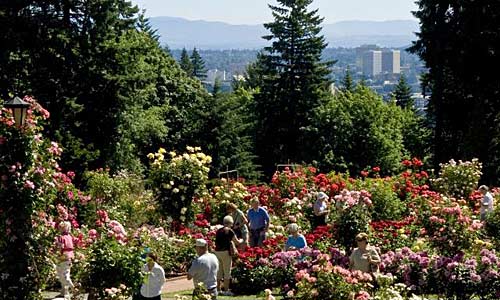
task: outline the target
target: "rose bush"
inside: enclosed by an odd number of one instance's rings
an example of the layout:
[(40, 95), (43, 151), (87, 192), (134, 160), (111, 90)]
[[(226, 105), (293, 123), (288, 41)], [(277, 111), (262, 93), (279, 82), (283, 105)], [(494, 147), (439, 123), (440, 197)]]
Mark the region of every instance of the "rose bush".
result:
[[(194, 216), (193, 207), (193, 199), (202, 196), (206, 189), (206, 184), (208, 180), (209, 166), (211, 161), (211, 157), (201, 152), (201, 147), (186, 147), (187, 152), (182, 154), (178, 154), (174, 152), (166, 153), (166, 149), (160, 148), (157, 153), (151, 153), (147, 155), (150, 160), (150, 166), (149, 179), (162, 213), (166, 217), (170, 217), (182, 223), (187, 223), (193, 220)], [(164, 156), (167, 154), (167, 160)]]

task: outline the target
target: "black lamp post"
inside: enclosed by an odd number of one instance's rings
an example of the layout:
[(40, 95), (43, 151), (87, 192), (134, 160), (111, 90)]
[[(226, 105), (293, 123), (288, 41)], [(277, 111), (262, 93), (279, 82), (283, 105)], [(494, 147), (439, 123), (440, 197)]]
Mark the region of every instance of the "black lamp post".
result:
[(30, 104), (29, 103), (24, 101), (20, 98), (16, 96), (11, 100), (4, 104), (5, 108), (10, 109), (12, 112), (16, 125), (20, 127), (24, 125), (26, 120), (27, 111), (30, 106)]
[[(10, 235), (16, 238), (9, 238), (6, 247), (3, 244), (0, 248), (3, 257), (0, 260), (6, 266), (0, 266), (0, 270), (10, 275), (0, 282), (0, 294), (4, 295), (0, 298), (8, 300), (15, 299), (35, 299), (38, 292), (39, 282), (37, 275), (33, 270), (34, 265), (33, 260), (30, 255), (30, 248), (33, 244), (32, 239), (32, 225), (31, 216), (33, 213), (33, 205), (31, 200), (25, 191), (17, 186), (12, 180), (8, 180), (6, 189), (0, 189), (1, 208), (4, 208), (4, 214), (9, 214), (11, 222), (10, 226), (11, 230)], [(8, 144), (9, 151), (5, 158), (5, 164), (12, 165), (19, 161), (27, 170), (32, 164), (30, 159), (31, 153), (29, 144), (25, 142), (27, 138), (22, 130), (13, 130), (13, 134), (9, 137)], [(5, 103), (4, 107), (12, 112), (16, 127), (21, 128), (25, 125), (27, 112), (31, 104), (18, 97), (14, 97), (13, 99)], [(7, 154), (3, 150), (1, 154)], [(7, 216), (3, 215), (2, 219)]]

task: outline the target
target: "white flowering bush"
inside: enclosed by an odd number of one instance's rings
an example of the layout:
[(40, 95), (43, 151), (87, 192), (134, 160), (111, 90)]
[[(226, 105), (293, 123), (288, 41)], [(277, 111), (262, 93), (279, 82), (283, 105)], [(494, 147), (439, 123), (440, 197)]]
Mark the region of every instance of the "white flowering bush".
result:
[(245, 213), (250, 207), (248, 203), (244, 200), (250, 198), (250, 193), (244, 185), (240, 182), (236, 181), (232, 182), (228, 182), (227, 179), (221, 179), (220, 184), (212, 188), (210, 195), (208, 206), (210, 210), (212, 218), (211, 223), (216, 224), (222, 224), (222, 221), (225, 215), (227, 215), (227, 205), (230, 203), (234, 203), (240, 209)]
[(182, 154), (171, 152), (167, 154), (165, 149), (160, 148), (157, 153), (151, 153), (147, 155), (150, 160), (150, 168), (149, 179), (160, 207), (162, 214), (166, 217), (171, 217), (174, 221), (178, 221), (185, 224), (193, 220), (194, 215), (192, 207), (193, 199), (201, 196), (206, 190), (206, 184), (208, 180), (209, 166), (212, 160), (211, 157), (201, 152), (201, 147), (186, 147), (187, 152)]
[(466, 198), (477, 188), (479, 180), (482, 174), (481, 170), (482, 168), (482, 163), (477, 159), (473, 159), (470, 161), (463, 161), (459, 160), (457, 164), (455, 160), (451, 159), (448, 163), (440, 164), (439, 178), (431, 181), (435, 190), (450, 197), (454, 197), (458, 199), (462, 198)]

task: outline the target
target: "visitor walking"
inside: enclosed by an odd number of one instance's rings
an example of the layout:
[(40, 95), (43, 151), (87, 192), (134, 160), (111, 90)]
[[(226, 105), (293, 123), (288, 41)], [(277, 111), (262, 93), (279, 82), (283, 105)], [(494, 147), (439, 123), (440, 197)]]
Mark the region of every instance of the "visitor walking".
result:
[(262, 246), (266, 236), (270, 223), (270, 219), (267, 211), (262, 207), (260, 205), (259, 199), (256, 197), (251, 200), (251, 207), (247, 213), (249, 223), (250, 235), (250, 247)]
[(232, 228), (238, 239), (242, 239), (242, 243), (240, 243), (239, 247), (241, 249), (248, 245), (249, 232), (248, 231), (248, 220), (244, 213), (239, 209), (237, 205), (233, 203), (229, 203), (227, 206), (227, 210), (228, 214), (232, 216), (234, 223)]
[(71, 229), (71, 223), (67, 221), (62, 221), (58, 227), (61, 233), (56, 239), (55, 243), (58, 253), (58, 257), (59, 261), (56, 266), (56, 270), (58, 278), (61, 284), (61, 296), (66, 299), (70, 299), (70, 289), (73, 289), (74, 285), (71, 279), (70, 273), (72, 261), (74, 257), (74, 253), (73, 238), (70, 233)]
[[(217, 300), (217, 275), (219, 267), (219, 263), (217, 257), (213, 254), (208, 252), (208, 245), (206, 240), (202, 239), (197, 239), (195, 244), (198, 257), (193, 261), (188, 271), (187, 279), (189, 280), (193, 279), (194, 285), (193, 298), (198, 298), (204, 295), (211, 296), (212, 300)], [(201, 285), (205, 288), (201, 291), (199, 285)]]
[(140, 290), (140, 300), (161, 300), (161, 292), (163, 285), (165, 282), (165, 274), (164, 270), (157, 262), (157, 256), (151, 252), (146, 253), (146, 262), (143, 267), (142, 271), (145, 275), (143, 283)]
[(313, 209), (313, 216), (312, 225), (313, 229), (319, 226), (323, 226), (327, 224), (327, 216), (329, 212), (328, 207), (327, 200), (330, 198), (323, 192), (319, 192), (317, 195), (317, 199), (314, 204)]
[(481, 185), (478, 190), (482, 193), (483, 197), (483, 198), (481, 202), (481, 206), (480, 213), (481, 221), (485, 221), (486, 219), (487, 214), (491, 213), (493, 211), (494, 199), (492, 195), (489, 191), (489, 187), (485, 185)]
[(216, 235), (215, 242), (215, 254), (218, 259), (219, 265), (217, 276), (217, 282), (218, 290), (222, 290), (221, 287), (221, 283), (223, 280), (223, 291), (220, 292), (221, 295), (229, 296), (233, 295), (229, 288), (230, 284), (231, 277), (232, 259), (237, 245), (243, 241), (238, 239), (232, 228), (233, 224), (233, 220), (232, 216), (224, 216), (223, 223), (223, 227), (216, 231)]

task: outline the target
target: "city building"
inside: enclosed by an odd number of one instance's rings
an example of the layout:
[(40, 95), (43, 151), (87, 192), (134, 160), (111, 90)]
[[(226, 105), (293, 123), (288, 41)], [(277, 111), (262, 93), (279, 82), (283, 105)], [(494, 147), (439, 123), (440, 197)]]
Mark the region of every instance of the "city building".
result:
[(385, 50), (383, 51), (382, 52), (382, 71), (383, 73), (394, 74), (400, 74), (401, 72), (401, 55), (399, 50)]
[(224, 69), (223, 71), (216, 69), (212, 69), (207, 71), (206, 80), (209, 83), (214, 84), (216, 80), (217, 79), (221, 81), (226, 81), (226, 72)]
[(363, 57), (365, 53), (371, 50), (381, 50), (379, 49), (381, 48), (376, 45), (366, 44), (368, 45), (362, 45), (359, 47), (355, 48), (356, 60), (356, 67), (359, 67), (357, 68), (362, 69), (363, 67)]
[(363, 59), (362, 63), (363, 67), (363, 74), (366, 76), (374, 76), (379, 75), (382, 71), (382, 52), (378, 50), (369, 50), (363, 54)]

